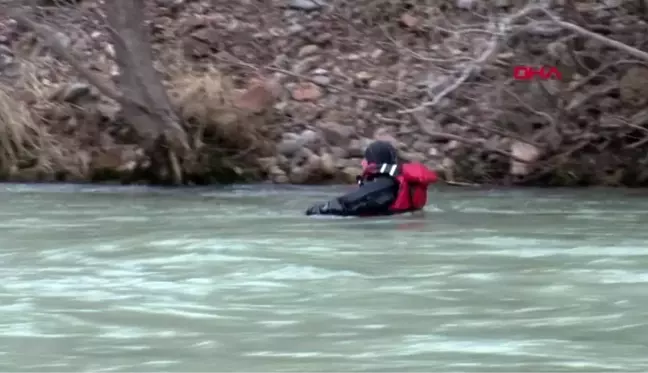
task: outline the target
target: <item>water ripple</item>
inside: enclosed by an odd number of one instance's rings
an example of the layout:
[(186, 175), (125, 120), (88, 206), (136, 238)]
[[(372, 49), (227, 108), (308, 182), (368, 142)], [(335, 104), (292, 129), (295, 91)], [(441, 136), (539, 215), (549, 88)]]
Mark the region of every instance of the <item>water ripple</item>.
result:
[(0, 294), (0, 369), (8, 371), (78, 370), (83, 371), (211, 371), (215, 368), (231, 371), (525, 371), (642, 371), (648, 369), (645, 341), (648, 298), (644, 289), (648, 276), (648, 232), (642, 228), (648, 220), (648, 201), (620, 192), (601, 191), (479, 190), (458, 189), (434, 191), (426, 215), (371, 219), (305, 219), (302, 208), (345, 188), (231, 187), (188, 191), (170, 188), (7, 185), (1, 188), (0, 229), (3, 233), (0, 270), (4, 282)]

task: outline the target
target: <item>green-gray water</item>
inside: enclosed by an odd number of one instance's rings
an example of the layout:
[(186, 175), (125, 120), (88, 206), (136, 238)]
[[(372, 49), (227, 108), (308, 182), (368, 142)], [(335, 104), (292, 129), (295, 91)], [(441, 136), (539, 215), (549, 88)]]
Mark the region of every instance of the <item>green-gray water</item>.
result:
[(0, 188), (0, 371), (499, 371), (646, 371), (648, 363), (648, 192), (603, 190), (588, 191), (433, 189), (425, 216), (372, 219), (307, 219), (301, 212), (310, 204), (337, 194), (342, 188), (291, 188), (249, 187), (179, 190), (7, 185)]

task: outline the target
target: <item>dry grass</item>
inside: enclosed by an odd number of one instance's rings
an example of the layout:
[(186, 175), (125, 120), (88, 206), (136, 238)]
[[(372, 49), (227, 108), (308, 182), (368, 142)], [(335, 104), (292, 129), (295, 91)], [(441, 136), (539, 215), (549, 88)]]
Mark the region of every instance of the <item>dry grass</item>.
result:
[(221, 146), (223, 151), (242, 152), (257, 147), (266, 140), (262, 130), (263, 118), (235, 107), (235, 99), (239, 93), (235, 88), (231, 80), (216, 69), (211, 68), (204, 72), (185, 72), (174, 74), (168, 82), (170, 97), (173, 105), (184, 121), (190, 126), (194, 141), (194, 146), (198, 149), (205, 145)]
[(10, 87), (4, 86), (0, 86), (0, 169), (3, 174), (9, 174), (13, 169), (17, 168), (19, 163), (23, 161), (33, 160), (39, 158), (42, 141), (42, 129), (33, 119), (30, 112), (25, 103), (19, 100), (13, 96)]
[(66, 139), (67, 144), (63, 144), (57, 136), (51, 132), (46, 124), (42, 114), (54, 108), (54, 104), (49, 99), (53, 89), (37, 76), (38, 67), (26, 61), (21, 61), (21, 69), (19, 78), (10, 85), (0, 85), (0, 173), (10, 177), (20, 173), (24, 170), (35, 171), (45, 175), (52, 175), (59, 171), (65, 171), (77, 177), (83, 178), (87, 171), (86, 163), (75, 149), (74, 144), (69, 144), (72, 140)]

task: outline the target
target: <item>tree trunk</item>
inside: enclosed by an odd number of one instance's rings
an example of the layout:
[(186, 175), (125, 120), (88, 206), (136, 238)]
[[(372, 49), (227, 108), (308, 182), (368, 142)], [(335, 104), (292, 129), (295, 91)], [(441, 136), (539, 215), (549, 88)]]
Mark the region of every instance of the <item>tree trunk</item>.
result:
[(173, 174), (175, 184), (182, 184), (182, 174), (177, 157), (178, 153), (182, 157), (189, 149), (187, 135), (172, 107), (159, 73), (154, 69), (150, 32), (145, 15), (145, 5), (143, 0), (111, 0), (104, 2), (103, 6), (115, 49), (115, 56), (119, 69), (118, 86), (126, 99), (121, 102), (124, 115), (127, 121), (131, 123), (146, 143), (146, 148), (154, 155), (152, 147), (161, 139), (168, 147), (168, 165)]

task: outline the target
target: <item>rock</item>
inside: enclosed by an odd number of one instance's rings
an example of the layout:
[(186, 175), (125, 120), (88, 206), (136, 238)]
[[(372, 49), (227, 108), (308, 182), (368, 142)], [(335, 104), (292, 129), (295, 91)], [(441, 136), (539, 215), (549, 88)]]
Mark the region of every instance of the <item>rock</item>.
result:
[(112, 103), (100, 102), (96, 107), (102, 119), (109, 123), (113, 123), (116, 121), (119, 114), (121, 110), (120, 106)]
[(515, 160), (511, 160), (511, 163), (509, 173), (515, 176), (527, 176), (531, 170), (530, 163), (537, 161), (541, 154), (540, 149), (530, 144), (518, 141), (514, 141), (511, 145), (511, 150), (512, 155), (524, 161), (522, 162)]
[(91, 86), (87, 84), (83, 83), (70, 83), (72, 84), (67, 84), (61, 87), (54, 92), (51, 99), (61, 101), (72, 103), (77, 103), (83, 99), (91, 95), (92, 91)]
[(615, 8), (621, 6), (621, 4), (624, 2), (621, 0), (604, 0), (603, 2), (605, 6), (606, 6), (610, 8)]
[(315, 75), (317, 76), (313, 77), (313, 82), (318, 85), (321, 85), (325, 86), (330, 84), (331, 82), (331, 78), (325, 75)]
[(277, 166), (273, 166), (269, 172), (269, 176), (273, 183), (282, 184), (284, 184), (289, 183), (289, 179), (285, 172), (278, 167)]
[(277, 152), (281, 155), (287, 157), (291, 157), (300, 151), (304, 151), (304, 147), (310, 146), (316, 143), (321, 139), (318, 133), (312, 130), (305, 130), (299, 135), (292, 133), (286, 133), (281, 141), (277, 145)]
[(383, 93), (392, 94), (398, 90), (398, 88), (397, 83), (378, 80), (372, 80), (369, 84), (369, 88), (378, 92)]
[(12, 50), (8, 46), (0, 44), (0, 70), (10, 65), (14, 62), (14, 58)]
[(354, 134), (355, 130), (349, 126), (347, 126), (334, 122), (322, 122), (318, 123), (318, 127), (322, 132), (326, 141), (331, 144), (341, 145), (342, 146), (348, 144), (351, 138)]
[(287, 175), (283, 174), (281, 175), (277, 175), (273, 178), (273, 182), (277, 184), (288, 184), (290, 180), (289, 179)]
[(289, 26), (287, 30), (287, 31), (289, 35), (293, 35), (298, 34), (305, 30), (305, 27), (302, 25), (298, 24), (294, 24), (290, 26)]
[(345, 159), (336, 159), (335, 162), (335, 168), (338, 170), (342, 170), (349, 165), (348, 161)]
[(320, 139), (320, 137), (318, 133), (312, 130), (308, 129), (305, 129), (299, 136), (299, 141), (305, 146), (310, 145), (316, 142)]
[(318, 52), (320, 48), (316, 45), (310, 44), (311, 45), (306, 45), (302, 47), (299, 51), (297, 55), (298, 58), (302, 58), (310, 56)]
[(112, 148), (103, 150), (94, 156), (91, 162), (91, 169), (101, 171), (114, 171), (121, 167), (124, 163), (130, 161), (123, 158), (125, 158), (120, 147), (112, 147)]
[(424, 141), (420, 140), (416, 140), (413, 144), (411, 148), (414, 150), (418, 152), (426, 152), (431, 146), (430, 144)]
[(621, 99), (623, 103), (635, 106), (640, 106), (645, 105), (648, 101), (648, 68), (642, 67), (631, 67), (624, 75), (619, 82)]
[(267, 171), (271, 176), (281, 175), (285, 175), (285, 173), (278, 165), (274, 164), (275, 165), (270, 165), (270, 166)]
[(357, 73), (355, 77), (355, 81), (354, 83), (358, 86), (362, 86), (368, 84), (369, 82), (373, 77), (373, 75), (368, 72), (364, 71), (360, 71), (362, 72)]
[(320, 63), (322, 59), (322, 55), (312, 55), (299, 61), (292, 67), (292, 72), (296, 74), (304, 74), (315, 68)]
[(281, 169), (285, 171), (289, 166), (289, 161), (288, 157), (284, 156), (285, 155), (278, 154), (276, 158), (277, 158), (277, 164)]
[(414, 28), (418, 26), (420, 22), (420, 19), (416, 17), (409, 13), (405, 13), (401, 15), (400, 19), (400, 23), (404, 26), (408, 28)]
[(457, 7), (466, 10), (471, 10), (476, 5), (477, 1), (475, 0), (456, 0), (456, 3)]
[(291, 159), (289, 169), (291, 169), (297, 167), (303, 167), (305, 166), (307, 162), (309, 157), (313, 154), (314, 154), (310, 149), (306, 148), (302, 148), (294, 154)]
[(255, 114), (261, 113), (273, 107), (279, 95), (279, 89), (278, 85), (272, 82), (255, 79), (250, 82), (248, 89), (241, 94), (235, 97), (233, 103), (235, 107), (249, 112)]
[(401, 157), (410, 162), (416, 162), (421, 163), (425, 162), (427, 158), (426, 157), (425, 155), (419, 152), (403, 152), (399, 155), (401, 155)]
[(117, 168), (117, 171), (127, 173), (132, 173), (137, 167), (137, 162), (133, 160), (124, 163)]
[(286, 110), (290, 112), (292, 117), (297, 119), (303, 123), (311, 123), (316, 121), (318, 117), (322, 115), (323, 108), (319, 106), (313, 102), (300, 102), (292, 100), (289, 100)]
[(334, 159), (343, 159), (348, 157), (349, 156), (349, 152), (345, 149), (341, 147), (337, 146), (330, 147), (330, 151)]
[(455, 140), (451, 140), (451, 141), (444, 145), (443, 147), (443, 151), (446, 152), (450, 152), (461, 147), (461, 143), (459, 141)]
[(364, 99), (359, 99), (356, 104), (356, 108), (357, 112), (366, 112), (364, 111), (368, 108), (369, 104), (368, 100)]
[(191, 37), (212, 47), (217, 47), (220, 39), (220, 37), (217, 29), (210, 27), (208, 28), (202, 28), (192, 33)]
[(300, 149), (301, 149), (302, 145), (300, 141), (296, 139), (283, 139), (277, 146), (277, 152), (284, 156), (290, 157)]
[(326, 175), (334, 175), (336, 171), (336, 164), (335, 159), (332, 155), (328, 153), (324, 153), (320, 158), (322, 172)]
[[(190, 38), (186, 38), (183, 42), (182, 46), (184, 55), (189, 57), (198, 58), (205, 58), (211, 55), (212, 51), (209, 45), (203, 42)], [(110, 74), (117, 77), (118, 73), (116, 70), (114, 73)]]
[(308, 156), (305, 162), (304, 168), (309, 171), (311, 175), (322, 171), (322, 162), (321, 157), (316, 154), (313, 153)]
[(259, 158), (258, 161), (260, 166), (263, 171), (270, 172), (270, 170), (274, 168), (279, 169), (278, 164), (277, 158), (275, 157), (262, 157), (264, 158)]
[(72, 42), (72, 41), (71, 37), (67, 35), (62, 32), (58, 31), (59, 32), (55, 32), (52, 36), (65, 48), (69, 48)]
[(312, 42), (318, 45), (323, 45), (328, 43), (333, 39), (333, 35), (332, 34), (327, 32), (323, 32), (318, 34), (312, 38)]
[(371, 144), (372, 140), (365, 138), (355, 139), (351, 141), (348, 147), (348, 157), (363, 157), (365, 149)]
[(320, 87), (315, 84), (311, 82), (305, 83), (300, 83), (295, 86), (292, 90), (292, 98), (297, 101), (314, 101), (322, 97), (323, 93)]
[(302, 167), (296, 167), (291, 169), (289, 179), (291, 183), (296, 184), (303, 184), (308, 180), (309, 176), (309, 171), (306, 169)]
[(288, 7), (292, 9), (306, 11), (313, 11), (321, 9), (325, 4), (324, 0), (289, 0)]
[(272, 165), (267, 172), (271, 181), (274, 183), (280, 184), (284, 184), (289, 182), (289, 179), (285, 172), (278, 166), (276, 165)]
[(453, 159), (449, 158), (444, 158), (441, 164), (441, 171), (443, 171), (446, 180), (450, 181), (454, 181), (455, 167), (456, 165)]

